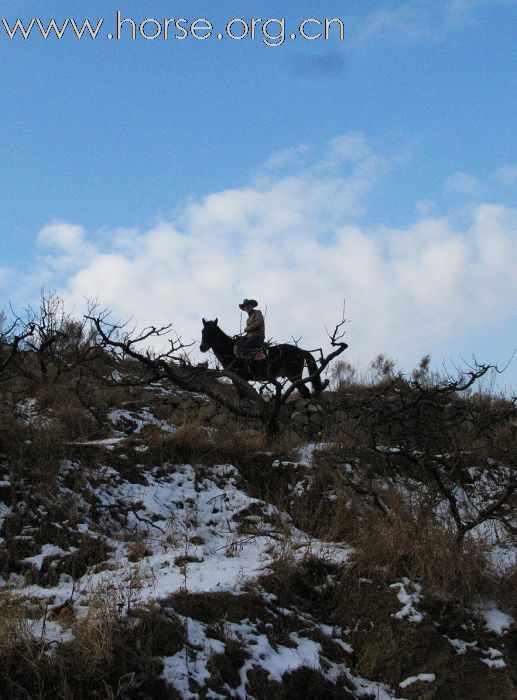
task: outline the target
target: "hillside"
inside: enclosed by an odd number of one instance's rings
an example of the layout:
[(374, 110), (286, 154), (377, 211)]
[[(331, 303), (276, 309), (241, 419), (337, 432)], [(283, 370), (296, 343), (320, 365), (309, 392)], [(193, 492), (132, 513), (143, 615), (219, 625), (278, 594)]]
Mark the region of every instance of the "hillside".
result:
[[(134, 366), (121, 362), (116, 369), (120, 384), (111, 386), (93, 373), (34, 374), (13, 371), (3, 379), (0, 432), (0, 697), (5, 698), (474, 698), (515, 698), (517, 689), (515, 500), (515, 405), (506, 399), (414, 377), (412, 382), (385, 376), (369, 383), (346, 380), (314, 401), (302, 401), (293, 395), (283, 408), (282, 429), (271, 437), (254, 418), (232, 415), (205, 393), (178, 387), (166, 379), (124, 387), (124, 371), (133, 376)], [(216, 385), (230, 397), (232, 387)]]

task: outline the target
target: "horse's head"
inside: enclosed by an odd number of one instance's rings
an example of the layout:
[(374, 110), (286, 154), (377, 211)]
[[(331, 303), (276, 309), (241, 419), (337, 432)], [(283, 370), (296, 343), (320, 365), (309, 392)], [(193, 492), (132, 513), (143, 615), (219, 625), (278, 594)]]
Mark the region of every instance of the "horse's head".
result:
[(212, 321), (208, 321), (203, 318), (202, 340), (201, 341), (200, 348), (201, 352), (205, 353), (212, 348), (213, 344), (217, 337), (219, 329), (218, 324), (218, 318)]

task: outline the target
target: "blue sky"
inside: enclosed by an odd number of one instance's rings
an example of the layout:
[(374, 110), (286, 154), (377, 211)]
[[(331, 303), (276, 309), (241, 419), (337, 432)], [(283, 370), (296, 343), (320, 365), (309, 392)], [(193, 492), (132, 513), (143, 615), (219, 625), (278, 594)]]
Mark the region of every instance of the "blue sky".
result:
[[(269, 310), (269, 330), (279, 339), (302, 334), (310, 347), (321, 343), (322, 325), (340, 315), (340, 301), (346, 296), (352, 361), (360, 362), (384, 351), (408, 367), (428, 351), (436, 362), (472, 356), (504, 364), (515, 348), (515, 270), (517, 218), (517, 142), (515, 135), (517, 104), (517, 3), (513, 0), (354, 1), (314, 0), (179, 2), (75, 2), (74, 18), (105, 19), (107, 29), (95, 40), (10, 40), (0, 33), (0, 132), (2, 164), (0, 171), (0, 294), (20, 306), (34, 300), (42, 286), (63, 289), (78, 307), (85, 296), (97, 296), (118, 314), (146, 321), (174, 319), (180, 333), (196, 338), (200, 315), (220, 317), (230, 331), (239, 323), (235, 305), (243, 296), (256, 295)], [(220, 29), (231, 18), (285, 18), (289, 29), (308, 17), (344, 19), (345, 41), (287, 41), (279, 47), (265, 47), (260, 40), (107, 41), (117, 8), (137, 22), (147, 17), (207, 18)], [(2, 2), (1, 17), (63, 21), (71, 10), (68, 2)], [(506, 375), (515, 384), (515, 362)]]

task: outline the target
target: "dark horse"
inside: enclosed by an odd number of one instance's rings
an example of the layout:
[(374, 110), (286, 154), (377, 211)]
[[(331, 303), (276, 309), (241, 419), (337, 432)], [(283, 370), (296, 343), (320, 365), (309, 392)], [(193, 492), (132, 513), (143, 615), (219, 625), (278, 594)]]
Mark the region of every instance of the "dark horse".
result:
[(329, 382), (322, 382), (318, 371), (318, 367), (314, 358), (311, 353), (294, 345), (286, 344), (274, 345), (263, 349), (267, 357), (262, 360), (249, 359), (235, 355), (236, 338), (227, 335), (218, 325), (218, 320), (210, 321), (203, 319), (202, 341), (200, 345), (200, 351), (206, 352), (212, 349), (223, 368), (231, 371), (246, 381), (266, 381), (280, 377), (287, 378), (293, 383), (298, 383), (298, 388), (304, 398), (310, 398), (311, 394), (306, 384), (301, 382), (306, 363), (315, 394), (322, 392)]

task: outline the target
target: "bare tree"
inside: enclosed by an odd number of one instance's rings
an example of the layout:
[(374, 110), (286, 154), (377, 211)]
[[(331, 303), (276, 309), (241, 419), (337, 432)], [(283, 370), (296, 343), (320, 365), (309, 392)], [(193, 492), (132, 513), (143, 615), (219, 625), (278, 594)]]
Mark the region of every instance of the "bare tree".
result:
[[(279, 431), (281, 409), (295, 390), (321, 376), (332, 361), (348, 347), (343, 338), (344, 319), (337, 325), (330, 337), (331, 352), (325, 355), (321, 349), (317, 368), (312, 374), (292, 384), (272, 378), (259, 383), (258, 389), (229, 368), (209, 368), (206, 363), (192, 364), (186, 351), (192, 346), (184, 344), (180, 337), (169, 338), (174, 329), (169, 325), (160, 328), (152, 326), (140, 331), (129, 329), (127, 324), (110, 321), (110, 312), (105, 312), (88, 317), (95, 327), (102, 348), (109, 351), (119, 362), (136, 361), (137, 365), (132, 365), (133, 371), (123, 379), (118, 372), (111, 371), (108, 381), (113, 384), (130, 383), (134, 385), (143, 384), (165, 379), (184, 389), (203, 392), (234, 415), (247, 418), (258, 417), (268, 433), (275, 434)], [(229, 379), (239, 392), (231, 396), (216, 380)], [(157, 351), (148, 346), (141, 349), (142, 344), (159, 341), (163, 342), (164, 337), (168, 340), (165, 350)], [(138, 364), (141, 371), (137, 371)]]
[(5, 314), (3, 314), (2, 325), (0, 332), (0, 379), (5, 379), (11, 376), (15, 370), (19, 367), (24, 346), (34, 334), (35, 328), (32, 323), (23, 323), (19, 317), (14, 317), (10, 324), (6, 320)]
[(456, 376), (447, 375), (438, 381), (425, 375), (430, 362), (426, 362), (408, 378), (399, 373), (390, 380), (363, 392), (354, 401), (348, 397), (347, 410), (351, 418), (345, 431), (347, 438), (344, 454), (340, 455), (339, 463), (360, 464), (365, 467), (360, 474), (350, 474), (350, 470), (341, 470), (343, 481), (347, 486), (372, 499), (381, 510), (386, 510), (381, 497), (372, 486), (372, 480), (404, 472), (434, 487), (438, 500), (445, 504), (455, 525), (458, 539), (462, 540), (468, 532), (486, 521), (495, 521), (512, 533), (516, 533), (515, 506), (516, 477), (515, 466), (517, 456), (513, 428), (517, 415), (516, 399), (469, 393), (490, 371), (500, 371), (492, 365), (476, 363), (458, 370)]

